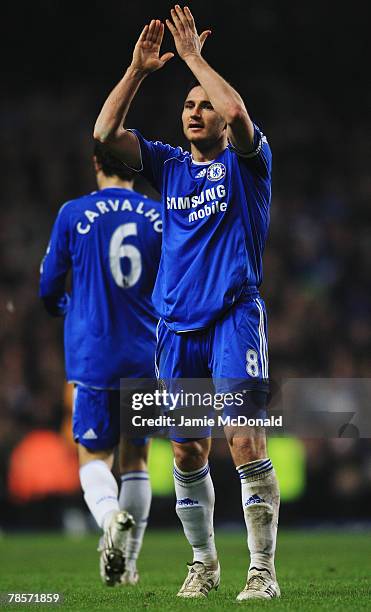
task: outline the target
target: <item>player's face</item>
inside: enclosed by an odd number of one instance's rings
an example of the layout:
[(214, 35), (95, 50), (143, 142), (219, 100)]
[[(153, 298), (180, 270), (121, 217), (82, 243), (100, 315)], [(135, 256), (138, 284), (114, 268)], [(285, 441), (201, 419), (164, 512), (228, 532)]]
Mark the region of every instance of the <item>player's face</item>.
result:
[(224, 119), (214, 109), (204, 89), (200, 86), (196, 86), (189, 92), (185, 101), (182, 114), (183, 130), (188, 141), (196, 145), (211, 146), (221, 138), (226, 127)]

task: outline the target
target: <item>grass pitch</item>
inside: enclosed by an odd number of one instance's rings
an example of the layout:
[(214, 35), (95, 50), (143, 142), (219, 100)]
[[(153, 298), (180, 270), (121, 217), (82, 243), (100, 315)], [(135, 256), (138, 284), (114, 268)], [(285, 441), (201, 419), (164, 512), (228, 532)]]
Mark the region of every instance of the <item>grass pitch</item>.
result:
[(282, 593), (281, 600), (235, 603), (235, 597), (244, 585), (247, 566), (247, 552), (244, 533), (217, 532), (217, 541), (222, 569), (222, 581), (218, 592), (213, 591), (206, 601), (186, 601), (177, 599), (175, 595), (186, 574), (185, 562), (190, 559), (190, 551), (180, 530), (175, 532), (148, 531), (139, 564), (141, 583), (136, 587), (108, 588), (101, 585), (98, 573), (97, 537), (92, 536), (76, 539), (55, 535), (26, 535), (6, 536), (0, 539), (0, 592), (61, 592), (65, 601), (58, 606), (23, 604), (4, 606), (8, 609), (25, 610), (85, 610), (92, 611), (153, 610), (169, 611), (176, 610), (237, 610), (242, 607), (280, 611), (345, 611), (371, 610), (371, 533), (280, 532), (277, 559), (277, 570)]

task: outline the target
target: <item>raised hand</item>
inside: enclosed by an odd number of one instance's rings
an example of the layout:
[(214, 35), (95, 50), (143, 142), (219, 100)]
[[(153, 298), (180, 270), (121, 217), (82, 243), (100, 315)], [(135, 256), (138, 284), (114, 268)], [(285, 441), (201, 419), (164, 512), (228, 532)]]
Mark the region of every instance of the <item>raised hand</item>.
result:
[(174, 38), (175, 46), (180, 57), (184, 60), (191, 55), (201, 55), (201, 50), (206, 39), (211, 34), (211, 30), (205, 30), (199, 37), (196, 29), (193, 16), (189, 8), (185, 6), (184, 10), (178, 5), (175, 6), (171, 11), (172, 22), (168, 19), (166, 20), (166, 24)]
[(169, 52), (160, 56), (160, 50), (164, 33), (164, 24), (159, 20), (152, 20), (149, 25), (147, 24), (144, 28), (136, 44), (134, 49), (131, 67), (145, 74), (153, 72), (163, 67), (174, 55), (173, 53)]

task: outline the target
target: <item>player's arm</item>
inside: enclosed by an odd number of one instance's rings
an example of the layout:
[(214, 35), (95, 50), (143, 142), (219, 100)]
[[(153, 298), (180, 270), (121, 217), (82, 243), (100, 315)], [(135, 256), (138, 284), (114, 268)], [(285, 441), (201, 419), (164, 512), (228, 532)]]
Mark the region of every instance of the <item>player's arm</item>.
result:
[(140, 168), (141, 158), (138, 140), (134, 134), (124, 129), (123, 125), (132, 101), (141, 84), (148, 74), (161, 68), (175, 55), (169, 52), (159, 56), (164, 33), (164, 24), (157, 20), (153, 20), (145, 26), (135, 46), (132, 61), (124, 76), (110, 94), (105, 102), (96, 122), (94, 130), (94, 138), (103, 143), (126, 164), (135, 169)]
[(66, 278), (71, 266), (71, 260), (68, 241), (68, 229), (64, 217), (62, 208), (54, 224), (49, 244), (40, 268), (40, 281), (39, 294), (47, 311), (53, 316), (64, 316), (67, 312), (70, 300), (70, 296), (66, 291)]
[(207, 93), (214, 108), (225, 120), (228, 126), (228, 137), (234, 147), (244, 153), (249, 153), (254, 147), (254, 126), (248, 114), (244, 103), (239, 93), (209, 65), (201, 55), (201, 46), (191, 11), (186, 6), (183, 11), (177, 4), (171, 11), (173, 22), (166, 20), (167, 25), (174, 38), (175, 45), (179, 55), (190, 69), (200, 84)]

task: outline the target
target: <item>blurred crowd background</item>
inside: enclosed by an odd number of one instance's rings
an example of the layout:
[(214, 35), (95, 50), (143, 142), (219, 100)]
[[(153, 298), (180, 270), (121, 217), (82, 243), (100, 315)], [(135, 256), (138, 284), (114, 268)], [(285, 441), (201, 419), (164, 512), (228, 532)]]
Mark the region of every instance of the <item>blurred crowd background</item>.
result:
[[(205, 58), (239, 90), (252, 117), (268, 137), (273, 151), (273, 194), (270, 233), (265, 255), (265, 276), (261, 291), (268, 307), (271, 375), (276, 389), (285, 378), (369, 378), (371, 363), (371, 262), (370, 89), (366, 87), (368, 60), (366, 41), (369, 20), (357, 1), (350, 7), (315, 0), (309, 3), (231, 0), (227, 3), (189, 2), (200, 31), (209, 26), (213, 32), (204, 49)], [(74, 530), (85, 524), (84, 507), (79, 489), (75, 451), (69, 435), (69, 390), (65, 388), (62, 339), (62, 321), (48, 318), (38, 299), (39, 267), (58, 208), (66, 201), (96, 188), (91, 164), (93, 123), (105, 98), (130, 61), (132, 48), (146, 20), (167, 17), (170, 2), (94, 2), (79, 6), (67, 0), (24, 2), (20, 15), (18, 5), (7, 4), (2, 25), (3, 95), (1, 99), (0, 318), (0, 528), (61, 527)], [(352, 436), (335, 439), (284, 439), (271, 441), (283, 487), (282, 521), (287, 525), (371, 519), (371, 440)], [(164, 70), (147, 78), (127, 121), (150, 138), (185, 146), (180, 127), (181, 106), (191, 76), (179, 59), (173, 59)], [(229, 506), (217, 501), (216, 520), (227, 524), (241, 520), (238, 483), (224, 441), (216, 441), (211, 461), (219, 501), (228, 490)], [(153, 451), (152, 472), (155, 494), (151, 524), (171, 523), (172, 490), (168, 447), (159, 442)], [(140, 178), (136, 189), (157, 196)], [(172, 48), (171, 36), (165, 35), (164, 50)]]

